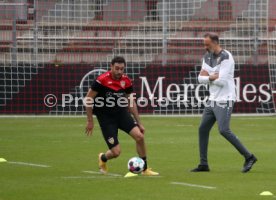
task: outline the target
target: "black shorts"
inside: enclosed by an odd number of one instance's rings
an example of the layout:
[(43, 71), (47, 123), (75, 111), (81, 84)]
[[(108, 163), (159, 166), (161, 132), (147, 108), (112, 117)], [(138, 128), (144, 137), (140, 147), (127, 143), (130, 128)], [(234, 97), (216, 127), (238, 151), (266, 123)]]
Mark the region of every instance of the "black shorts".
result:
[(113, 114), (107, 113), (97, 113), (96, 115), (100, 126), (102, 131), (103, 136), (108, 147), (110, 149), (114, 147), (119, 144), (118, 137), (118, 129), (120, 129), (125, 132), (129, 134), (130, 132), (137, 124), (132, 117), (130, 113), (126, 110), (122, 110)]

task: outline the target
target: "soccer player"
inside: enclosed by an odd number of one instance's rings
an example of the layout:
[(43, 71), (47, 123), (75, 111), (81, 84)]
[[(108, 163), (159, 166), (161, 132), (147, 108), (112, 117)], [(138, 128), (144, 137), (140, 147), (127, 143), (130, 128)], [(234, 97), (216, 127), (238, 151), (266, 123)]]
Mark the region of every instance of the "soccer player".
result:
[[(123, 73), (126, 65), (125, 59), (122, 57), (115, 57), (111, 62), (111, 70), (100, 75), (93, 83), (86, 96), (87, 100), (86, 104), (87, 120), (86, 132), (88, 136), (92, 135), (94, 124), (92, 115), (96, 114), (105, 141), (109, 149), (104, 153), (100, 153), (98, 158), (99, 160), (99, 171), (105, 174), (108, 172), (107, 161), (120, 156), (121, 150), (118, 138), (118, 129), (122, 130), (131, 136), (136, 141), (136, 149), (139, 157), (143, 159), (145, 163), (145, 166), (142, 174), (150, 176), (159, 175), (159, 173), (152, 171), (147, 165), (147, 159), (145, 142), (144, 137), (145, 129), (141, 122), (138, 112), (137, 106), (132, 95), (133, 89), (131, 80)], [(92, 102), (88, 103), (88, 99), (94, 99), (94, 105), (92, 110)], [(131, 114), (133, 115), (134, 119), (132, 118)]]
[(207, 51), (204, 57), (203, 56), (202, 68), (198, 77), (199, 83), (205, 84), (209, 84), (209, 90), (210, 96), (204, 110), (201, 123), (199, 127), (199, 141), (200, 159), (200, 163), (197, 168), (190, 171), (197, 172), (210, 171), (208, 164), (207, 153), (209, 137), (209, 133), (215, 122), (217, 121), (220, 134), (232, 144), (246, 160), (241, 171), (245, 173), (249, 171), (257, 160), (257, 158), (252, 153), (251, 154), (230, 129), (229, 125), (234, 103), (236, 99), (234, 77), (234, 69), (235, 65), (234, 60), (230, 52), (220, 47), (218, 34), (212, 33), (207, 33), (204, 37), (204, 46)]

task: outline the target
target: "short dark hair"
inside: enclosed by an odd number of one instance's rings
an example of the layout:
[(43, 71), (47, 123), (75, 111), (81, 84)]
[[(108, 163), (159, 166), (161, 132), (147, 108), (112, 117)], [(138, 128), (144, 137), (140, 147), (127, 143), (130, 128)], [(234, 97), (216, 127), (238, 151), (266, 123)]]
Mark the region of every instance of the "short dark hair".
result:
[(208, 38), (207, 37), (211, 39), (211, 41), (218, 43), (219, 43), (219, 38), (218, 34), (211, 32), (207, 32), (209, 33), (204, 34), (204, 38)]
[(124, 57), (120, 56), (117, 56), (113, 58), (111, 62), (112, 66), (113, 65), (116, 63), (124, 63), (124, 65), (126, 65), (126, 61), (125, 61)]

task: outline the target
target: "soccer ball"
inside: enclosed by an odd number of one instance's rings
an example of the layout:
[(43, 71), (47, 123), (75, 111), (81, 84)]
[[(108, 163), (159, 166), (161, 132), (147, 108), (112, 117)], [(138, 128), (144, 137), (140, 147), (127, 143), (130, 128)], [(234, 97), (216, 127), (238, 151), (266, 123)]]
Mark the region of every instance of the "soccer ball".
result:
[(144, 160), (138, 157), (135, 157), (131, 158), (128, 162), (128, 170), (133, 173), (138, 174), (142, 172), (144, 168), (145, 163)]

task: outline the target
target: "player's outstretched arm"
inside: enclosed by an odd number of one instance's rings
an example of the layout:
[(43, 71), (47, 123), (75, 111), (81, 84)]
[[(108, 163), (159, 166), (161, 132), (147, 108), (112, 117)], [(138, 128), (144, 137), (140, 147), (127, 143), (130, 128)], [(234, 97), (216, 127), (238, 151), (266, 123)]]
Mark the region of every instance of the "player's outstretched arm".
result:
[(93, 117), (93, 110), (92, 105), (93, 101), (97, 95), (97, 92), (92, 90), (93, 89), (89, 89), (89, 90), (85, 98), (84, 102), (86, 109), (87, 117), (87, 121), (85, 133), (88, 135), (86, 136), (91, 136), (93, 131), (94, 126)]

